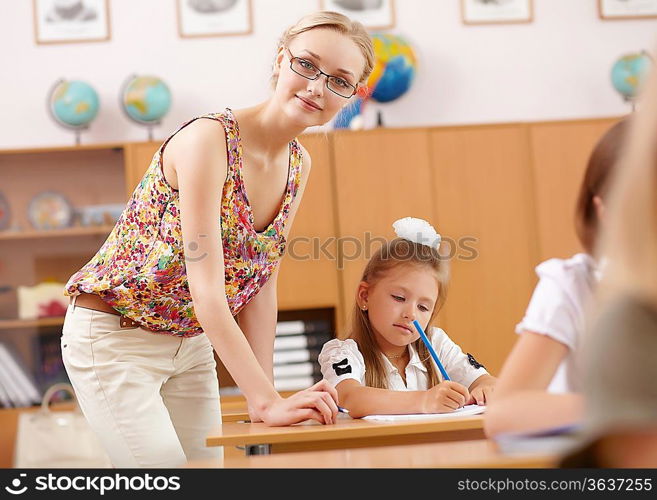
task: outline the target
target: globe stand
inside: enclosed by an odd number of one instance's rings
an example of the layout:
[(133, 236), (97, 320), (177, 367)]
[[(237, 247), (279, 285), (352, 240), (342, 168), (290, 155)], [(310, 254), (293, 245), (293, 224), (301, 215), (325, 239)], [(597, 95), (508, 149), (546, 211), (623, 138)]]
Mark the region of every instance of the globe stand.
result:
[[(83, 128), (76, 128), (75, 131), (75, 145), (78, 146), (81, 144), (81, 130), (82, 132)], [(88, 127), (84, 127), (85, 130)]]
[(143, 123), (142, 124), (147, 128), (148, 136), (148, 140), (149, 142), (153, 142), (154, 138), (153, 130), (154, 126), (162, 124), (161, 123), (161, 121), (155, 121), (157, 122), (152, 122), (147, 124)]

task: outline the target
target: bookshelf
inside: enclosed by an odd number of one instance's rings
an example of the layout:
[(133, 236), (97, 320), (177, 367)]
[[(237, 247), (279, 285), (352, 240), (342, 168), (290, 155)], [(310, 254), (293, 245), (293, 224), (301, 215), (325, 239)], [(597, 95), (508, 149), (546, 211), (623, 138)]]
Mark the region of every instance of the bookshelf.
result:
[[(290, 310), (279, 310), (274, 345), (274, 386), (279, 391), (294, 391), (307, 388), (322, 379), (317, 359), (322, 345), (336, 336), (336, 309), (332, 307), (321, 307)], [(215, 358), (222, 393), (234, 393), (238, 391), (235, 382), (219, 359)]]
[[(0, 343), (12, 356), (20, 367), (36, 384), (40, 391), (55, 382), (66, 380), (59, 350), (59, 339), (64, 317), (51, 317), (28, 319), (19, 317), (18, 286), (31, 286), (44, 282), (63, 283), (94, 254), (110, 232), (113, 226), (105, 221), (98, 225), (82, 225), (84, 207), (125, 204), (129, 194), (126, 188), (125, 174), (131, 155), (131, 144), (112, 143), (95, 145), (10, 149), (0, 151), (0, 190), (9, 207), (10, 218), (9, 227), (0, 232)], [(44, 229), (33, 225), (28, 214), (30, 202), (43, 192), (54, 192), (63, 196), (73, 210), (74, 216), (67, 228)]]

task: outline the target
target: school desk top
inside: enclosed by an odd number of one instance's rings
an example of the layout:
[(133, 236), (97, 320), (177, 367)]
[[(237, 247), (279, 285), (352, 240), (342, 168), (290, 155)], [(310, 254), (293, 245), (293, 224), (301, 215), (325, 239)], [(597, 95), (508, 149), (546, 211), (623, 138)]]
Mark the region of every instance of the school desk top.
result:
[(270, 427), (262, 423), (227, 422), (222, 425), (221, 431), (206, 438), (206, 446), (234, 446), (271, 445), (271, 452), (285, 452), (387, 445), (477, 439), (483, 438), (483, 415), (456, 417), (447, 419), (389, 422), (380, 422), (342, 417), (334, 425), (321, 425), (313, 421), (307, 421), (293, 426), (281, 427)]
[(454, 468), (552, 468), (557, 466), (559, 457), (555, 454), (541, 453), (529, 453), (506, 455), (500, 452), (493, 441), (481, 439), (476, 440), (389, 446), (382, 446), (374, 448), (343, 449), (249, 456), (228, 456), (222, 460), (214, 461), (193, 461), (188, 463), (188, 467), (195, 468), (437, 468), (441, 467)]
[(249, 416), (248, 412), (244, 411), (230, 410), (225, 411), (227, 412), (222, 412), (222, 422), (225, 423), (230, 422), (247, 421), (249, 420)]

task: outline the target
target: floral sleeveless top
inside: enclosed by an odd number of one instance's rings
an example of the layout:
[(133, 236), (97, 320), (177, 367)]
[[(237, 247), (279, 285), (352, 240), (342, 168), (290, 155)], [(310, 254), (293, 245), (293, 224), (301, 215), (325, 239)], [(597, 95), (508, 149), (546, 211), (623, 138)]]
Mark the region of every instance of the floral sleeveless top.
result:
[[(223, 188), (221, 211), (221, 226), (225, 273), (226, 298), (231, 312), (235, 316), (253, 298), (268, 280), (285, 251), (286, 242), (283, 231), (293, 201), (299, 188), (302, 166), (302, 152), (296, 140), (289, 142), (289, 162), (286, 192), (278, 214), (262, 233), (256, 231), (242, 176), (242, 149), (237, 122), (229, 108), (223, 113), (210, 114), (195, 118), (184, 124), (165, 141), (155, 154), (150, 165), (108, 238), (94, 257), (81, 269), (71, 277), (66, 285), (65, 294), (71, 296), (84, 292), (96, 294), (117, 311), (151, 330), (178, 336), (189, 337), (204, 333), (195, 315), (187, 278), (180, 220), (179, 193), (168, 184), (163, 174), (162, 153), (173, 135), (196, 119), (211, 119), (220, 122), (225, 129), (228, 155), (227, 176)], [(187, 248), (194, 250), (192, 241)]]

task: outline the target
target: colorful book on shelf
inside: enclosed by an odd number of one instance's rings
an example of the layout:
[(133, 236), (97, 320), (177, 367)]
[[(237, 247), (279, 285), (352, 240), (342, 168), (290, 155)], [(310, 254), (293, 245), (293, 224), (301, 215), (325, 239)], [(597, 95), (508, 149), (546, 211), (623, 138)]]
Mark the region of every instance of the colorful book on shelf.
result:
[(0, 363), (6, 367), (11, 374), (12, 379), (20, 392), (22, 400), (27, 406), (41, 402), (41, 395), (33, 379), (28, 373), (27, 368), (20, 362), (18, 357), (12, 354), (6, 345), (0, 343)]
[(12, 402), (4, 386), (2, 376), (0, 376), (0, 407), (3, 408), (9, 408), (13, 406)]
[(61, 335), (49, 333), (36, 336), (33, 343), (33, 347), (35, 363), (35, 378), (43, 392), (48, 387), (56, 383), (61, 382), (70, 383), (64, 367), (61, 355)]
[(24, 369), (10, 352), (6, 345), (0, 343), (0, 379), (7, 395), (13, 406), (20, 407), (29, 406), (40, 401), (40, 395), (34, 386), (30, 381)]

